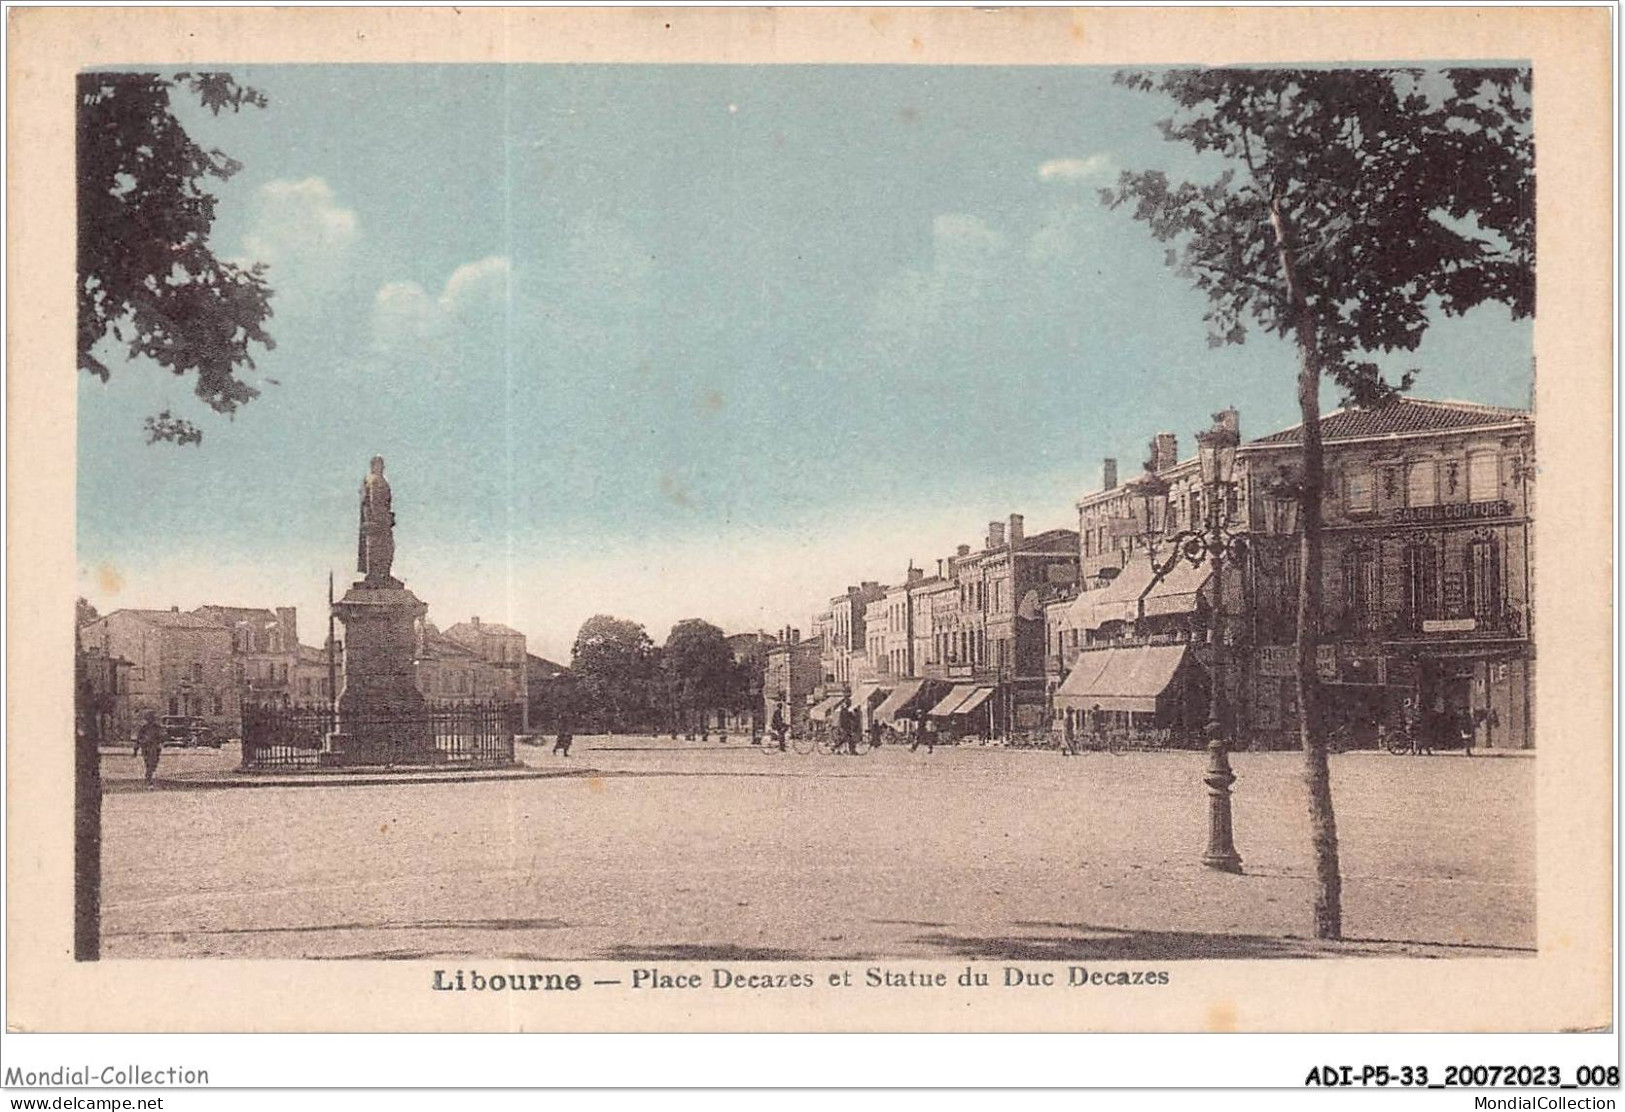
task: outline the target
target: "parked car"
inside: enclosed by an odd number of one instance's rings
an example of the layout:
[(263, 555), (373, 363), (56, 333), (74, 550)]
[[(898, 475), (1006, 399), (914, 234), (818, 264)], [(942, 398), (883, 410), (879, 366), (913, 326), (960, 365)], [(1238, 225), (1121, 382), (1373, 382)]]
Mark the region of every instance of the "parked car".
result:
[(204, 746), (219, 748), (222, 742), (202, 718), (178, 715), (171, 715), (160, 718), (160, 725), (164, 733), (164, 741), (167, 746), (183, 747)]

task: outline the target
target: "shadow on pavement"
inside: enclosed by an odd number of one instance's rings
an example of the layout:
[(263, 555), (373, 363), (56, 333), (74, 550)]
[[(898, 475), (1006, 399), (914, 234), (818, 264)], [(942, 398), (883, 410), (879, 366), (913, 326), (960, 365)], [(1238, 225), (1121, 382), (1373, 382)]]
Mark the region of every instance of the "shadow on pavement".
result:
[(797, 951), (773, 948), (740, 946), (727, 943), (662, 944), (653, 943), (645, 945), (629, 944), (618, 944), (599, 951), (594, 960), (622, 961), (770, 961), (811, 960), (811, 955)]
[(116, 931), (109, 934), (118, 937), (156, 937), (183, 938), (192, 936), (286, 934), (319, 934), (332, 932), (375, 931), (507, 931), (564, 929), (574, 925), (558, 919), (491, 918), (487, 919), (355, 922), (236, 928), (203, 928), (159, 931)]
[(1332, 942), (1297, 937), (1107, 928), (1078, 923), (1022, 922), (1013, 925), (1022, 928), (1048, 928), (1067, 933), (1002, 937), (931, 934), (918, 937), (913, 942), (960, 957), (1000, 960), (1053, 961), (1117, 961), (1395, 956), (1432, 957), (1469, 956), (1527, 956), (1534, 951), (1506, 947), (1451, 944), (1410, 940), (1348, 939)]

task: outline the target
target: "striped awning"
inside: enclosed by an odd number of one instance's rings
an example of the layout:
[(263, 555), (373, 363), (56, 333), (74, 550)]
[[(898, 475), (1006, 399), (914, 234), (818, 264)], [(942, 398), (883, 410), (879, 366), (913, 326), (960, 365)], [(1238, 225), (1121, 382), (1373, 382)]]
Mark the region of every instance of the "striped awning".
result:
[(977, 689), (974, 685), (959, 685), (952, 688), (948, 694), (929, 710), (928, 715), (936, 717), (946, 717), (951, 716), (958, 712), (957, 708), (974, 694)]
[(874, 711), (874, 719), (883, 723), (890, 722), (910, 711), (924, 689), (926, 680), (910, 680), (900, 684), (892, 692)]
[(1209, 583), (1212, 573), (1211, 565), (1194, 566), (1182, 559), (1163, 578), (1151, 586), (1144, 596), (1144, 612), (1147, 616), (1192, 613), (1197, 609), (1197, 602)]
[(876, 684), (865, 684), (859, 686), (853, 693), (850, 699), (850, 704), (853, 708), (862, 710), (870, 708), (891, 693), (892, 687)]
[(961, 704), (954, 711), (954, 715), (967, 715), (980, 709), (993, 696), (995, 689), (990, 687), (979, 687)]
[(1169, 687), (1187, 656), (1188, 646), (1183, 644), (1117, 648), (1081, 653), (1071, 671), (1056, 692), (1056, 705), (1063, 708), (1086, 709), (1098, 706), (1101, 710), (1154, 713), (1158, 710), (1158, 700)]
[(845, 702), (845, 695), (836, 695), (828, 697), (814, 705), (809, 712), (809, 719), (813, 721), (825, 721)]
[(1067, 609), (1065, 621), (1067, 627), (1084, 630), (1094, 630), (1111, 621), (1135, 621), (1139, 616), (1139, 601), (1150, 585), (1155, 574), (1146, 559), (1131, 559), (1109, 584), (1097, 589), (1082, 592)]

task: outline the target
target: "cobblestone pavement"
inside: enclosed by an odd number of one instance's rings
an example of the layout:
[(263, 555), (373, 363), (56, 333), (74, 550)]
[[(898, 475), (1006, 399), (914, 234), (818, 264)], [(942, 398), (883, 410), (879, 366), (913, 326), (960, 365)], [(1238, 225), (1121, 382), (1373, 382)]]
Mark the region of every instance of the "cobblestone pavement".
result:
[(1059, 754), (975, 746), (915, 753), (889, 747), (859, 758), (765, 752), (736, 737), (726, 744), (590, 736), (567, 759), (521, 745), (527, 764), (569, 766), (577, 775), (534, 780), (209, 789), (186, 783), (186, 774), (235, 764), (236, 750), (167, 752), (156, 791), (140, 784), (139, 761), (125, 751), (104, 756), (104, 952), (110, 957), (473, 957), (531, 959), (835, 958), (1162, 959), (1322, 954), (1525, 955), (1534, 949), (1534, 761), (1349, 754), (1333, 757), (1334, 794), (1343, 849), (1346, 942), (1332, 947), (1310, 942), (1311, 865), (1300, 756), (1292, 753), (1236, 754), (1235, 828), (1246, 875), (1216, 874), (1197, 863), (1207, 833), (1202, 753)]

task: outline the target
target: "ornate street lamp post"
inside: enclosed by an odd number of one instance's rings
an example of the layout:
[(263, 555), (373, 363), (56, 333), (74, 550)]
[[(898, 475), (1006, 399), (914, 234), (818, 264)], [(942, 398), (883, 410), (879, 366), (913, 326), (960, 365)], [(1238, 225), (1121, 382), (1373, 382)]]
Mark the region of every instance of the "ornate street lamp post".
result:
[(1234, 468), (1239, 440), (1237, 430), (1221, 421), (1197, 436), (1206, 519), (1172, 535), (1170, 552), (1164, 559), (1158, 555), (1167, 511), (1168, 484), (1150, 469), (1132, 484), (1134, 498), (1139, 502), (1148, 555), (1157, 583), (1183, 561), (1194, 567), (1211, 564), (1214, 587), (1212, 616), (1208, 631), (1211, 693), (1206, 728), (1208, 764), (1204, 777), (1209, 797), (1209, 841), (1202, 859), (1206, 866), (1231, 873), (1241, 873), (1241, 859), (1234, 846), (1230, 788), (1236, 780), (1228, 758), (1229, 743), (1226, 728), (1226, 667), (1224, 629), (1224, 565), (1227, 559), (1245, 556), (1246, 538), (1231, 532), (1230, 494), (1234, 487)]

